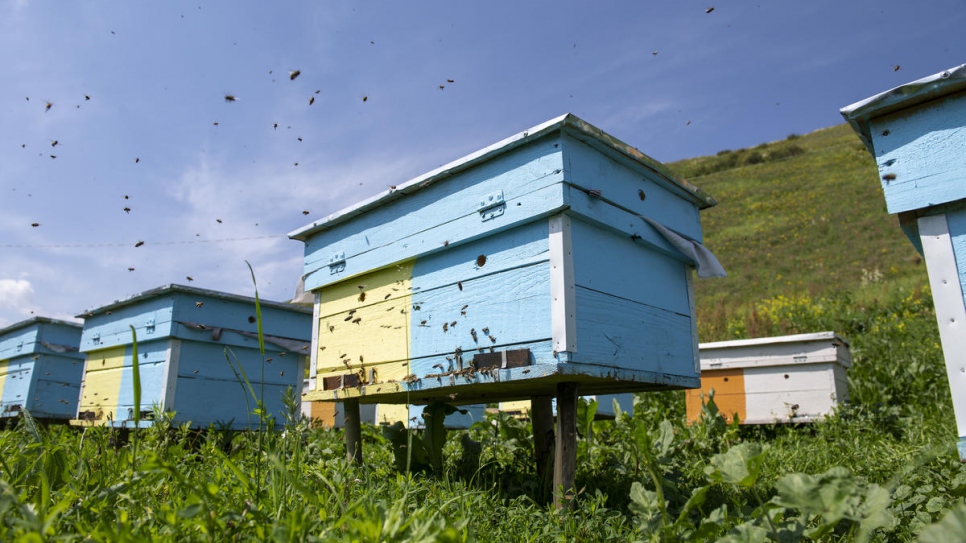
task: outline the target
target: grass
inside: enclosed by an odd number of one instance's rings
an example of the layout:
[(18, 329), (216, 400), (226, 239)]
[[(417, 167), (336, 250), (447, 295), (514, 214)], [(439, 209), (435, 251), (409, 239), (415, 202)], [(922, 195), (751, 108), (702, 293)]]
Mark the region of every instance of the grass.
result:
[[(849, 292), (857, 302), (869, 302), (895, 291), (907, 292), (928, 284), (923, 261), (898, 227), (895, 218), (887, 214), (874, 160), (848, 126), (844, 124), (754, 148), (767, 159), (753, 164), (734, 164), (731, 157), (748, 151), (720, 153), (716, 156), (694, 158), (670, 164), (671, 169), (718, 199), (719, 205), (701, 213), (706, 245), (717, 255), (730, 276), (719, 279), (700, 279), (695, 282), (701, 341), (711, 341), (741, 338), (727, 322), (750, 319), (757, 302), (782, 295), (819, 297), (836, 292)], [(801, 151), (788, 154), (787, 150), (793, 147)]]

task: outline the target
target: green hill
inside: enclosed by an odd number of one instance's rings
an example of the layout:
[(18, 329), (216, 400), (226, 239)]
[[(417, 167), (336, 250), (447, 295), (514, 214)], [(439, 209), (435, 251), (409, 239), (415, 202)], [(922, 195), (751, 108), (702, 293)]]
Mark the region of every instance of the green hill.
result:
[(716, 254), (729, 274), (726, 278), (696, 281), (700, 337), (702, 342), (756, 336), (756, 314), (781, 296), (782, 300), (849, 295), (860, 304), (929, 285), (923, 261), (898, 227), (896, 218), (887, 213), (874, 160), (849, 127), (845, 124), (747, 149), (720, 152), (715, 156), (700, 157), (667, 164), (673, 171), (718, 199), (718, 205), (701, 213), (706, 245)]

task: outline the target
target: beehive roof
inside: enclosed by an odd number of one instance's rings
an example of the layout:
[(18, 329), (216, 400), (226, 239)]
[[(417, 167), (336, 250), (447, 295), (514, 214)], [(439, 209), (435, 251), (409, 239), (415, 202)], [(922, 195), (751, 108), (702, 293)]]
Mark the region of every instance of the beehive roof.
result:
[(370, 210), (444, 180), (458, 173), (503, 154), (556, 131), (564, 131), (601, 152), (620, 155), (652, 171), (673, 187), (680, 189), (680, 193), (694, 202), (702, 209), (713, 206), (717, 203), (711, 196), (685, 180), (678, 178), (659, 162), (638, 150), (574, 115), (568, 113), (543, 123), (426, 173), (352, 206), (317, 220), (288, 234), (290, 238), (304, 241), (314, 233), (355, 217)]
[[(185, 293), (194, 296), (202, 296), (246, 303), (255, 304), (255, 298), (217, 291), (176, 284), (170, 284), (148, 290), (94, 309), (87, 310), (76, 317), (79, 318), (87, 318), (151, 298), (174, 293)], [(305, 313), (311, 313), (311, 309), (300, 305), (259, 299), (260, 306), (271, 307)]]

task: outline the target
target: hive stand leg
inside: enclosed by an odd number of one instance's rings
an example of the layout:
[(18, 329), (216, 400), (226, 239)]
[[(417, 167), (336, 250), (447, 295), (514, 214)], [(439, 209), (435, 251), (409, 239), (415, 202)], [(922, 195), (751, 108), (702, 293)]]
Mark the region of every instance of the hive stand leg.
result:
[(559, 509), (571, 506), (573, 502), (573, 492), (576, 462), (576, 420), (578, 397), (578, 383), (559, 383), (557, 387), (557, 422), (554, 473), (554, 505)]
[(545, 489), (551, 482), (554, 438), (552, 400), (551, 396), (533, 396), (531, 400), (530, 416), (533, 433), (534, 457), (537, 475)]
[(345, 426), (345, 438), (346, 444), (347, 460), (362, 465), (363, 461), (360, 408), (358, 399), (347, 399), (343, 403)]

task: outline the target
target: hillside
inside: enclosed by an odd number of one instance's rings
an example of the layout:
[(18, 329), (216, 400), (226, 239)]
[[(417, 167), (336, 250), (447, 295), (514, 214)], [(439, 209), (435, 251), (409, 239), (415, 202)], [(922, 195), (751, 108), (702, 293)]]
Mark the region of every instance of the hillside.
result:
[(874, 160), (849, 127), (845, 124), (747, 149), (720, 152), (715, 156), (700, 157), (667, 164), (673, 171), (718, 199), (718, 205), (701, 213), (706, 245), (716, 254), (729, 274), (726, 278), (697, 280), (696, 287), (701, 342), (753, 336), (756, 306), (780, 296), (793, 299), (849, 295), (861, 303), (929, 285), (924, 263), (897, 225), (896, 217), (887, 214)]

